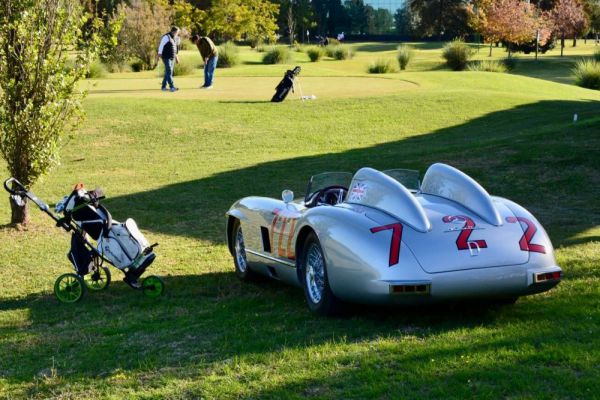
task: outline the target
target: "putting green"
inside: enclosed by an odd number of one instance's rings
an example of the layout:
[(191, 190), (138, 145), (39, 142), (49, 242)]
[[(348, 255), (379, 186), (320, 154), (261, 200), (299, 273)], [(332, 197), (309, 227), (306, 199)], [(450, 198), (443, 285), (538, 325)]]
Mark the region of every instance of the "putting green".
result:
[[(103, 96), (130, 97), (167, 97), (183, 99), (191, 99), (237, 101), (268, 101), (274, 93), (275, 87), (279, 82), (281, 78), (269, 77), (216, 77), (214, 89), (204, 90), (199, 88), (203, 81), (202, 77), (197, 76), (175, 77), (174, 82), (181, 90), (176, 93), (165, 93), (160, 90), (161, 79), (112, 79), (92, 81), (89, 89), (91, 97)], [(380, 96), (418, 88), (417, 84), (404, 80), (379, 77), (307, 77), (298, 79), (303, 95), (315, 95), (317, 99), (363, 97)], [(291, 94), (288, 99), (299, 99), (301, 90), (296, 90), (296, 94)]]

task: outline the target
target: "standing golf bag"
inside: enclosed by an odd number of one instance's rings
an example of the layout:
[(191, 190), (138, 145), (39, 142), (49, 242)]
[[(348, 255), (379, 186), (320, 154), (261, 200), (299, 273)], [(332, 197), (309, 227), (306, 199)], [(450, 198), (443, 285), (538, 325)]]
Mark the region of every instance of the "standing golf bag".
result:
[(287, 70), (283, 78), (277, 86), (276, 91), (270, 102), (282, 102), (286, 98), (290, 91), (294, 92), (294, 79), (300, 74), (301, 68), (300, 66), (296, 66), (293, 70)]

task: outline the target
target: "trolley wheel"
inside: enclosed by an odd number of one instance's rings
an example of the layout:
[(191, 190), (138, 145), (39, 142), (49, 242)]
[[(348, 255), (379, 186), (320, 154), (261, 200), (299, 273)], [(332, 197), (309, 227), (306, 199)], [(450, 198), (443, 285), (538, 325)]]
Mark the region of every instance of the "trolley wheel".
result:
[(109, 285), (111, 281), (111, 274), (109, 268), (105, 267), (97, 267), (97, 269), (91, 271), (83, 277), (84, 282), (87, 288), (92, 291), (100, 291), (106, 289)]
[(54, 289), (54, 294), (60, 302), (67, 303), (74, 303), (80, 300), (84, 296), (86, 286), (80, 276), (72, 273), (67, 273), (58, 277), (55, 282)]
[(163, 281), (159, 276), (152, 275), (145, 278), (142, 283), (142, 287), (143, 293), (147, 296), (151, 298), (156, 298), (162, 295), (164, 291), (165, 286)]

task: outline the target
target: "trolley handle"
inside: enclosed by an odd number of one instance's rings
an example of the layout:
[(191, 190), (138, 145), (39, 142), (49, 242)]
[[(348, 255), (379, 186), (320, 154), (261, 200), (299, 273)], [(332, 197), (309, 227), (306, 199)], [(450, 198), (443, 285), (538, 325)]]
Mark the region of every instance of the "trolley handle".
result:
[[(4, 182), (4, 189), (12, 195), (24, 195), (27, 191), (23, 184), (20, 183), (16, 178), (12, 177), (7, 179)], [(12, 189), (9, 185), (12, 183), (14, 183), (18, 190)]]

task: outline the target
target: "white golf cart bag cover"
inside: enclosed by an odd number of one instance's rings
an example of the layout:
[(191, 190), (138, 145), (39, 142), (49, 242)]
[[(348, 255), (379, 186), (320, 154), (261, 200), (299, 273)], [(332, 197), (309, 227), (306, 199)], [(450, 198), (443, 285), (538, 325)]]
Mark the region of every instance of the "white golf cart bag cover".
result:
[(107, 234), (102, 236), (98, 241), (98, 251), (113, 264), (119, 269), (130, 268), (135, 268), (140, 265), (149, 254), (144, 256), (142, 253), (150, 245), (139, 229), (133, 219), (127, 219), (124, 224), (114, 221)]

